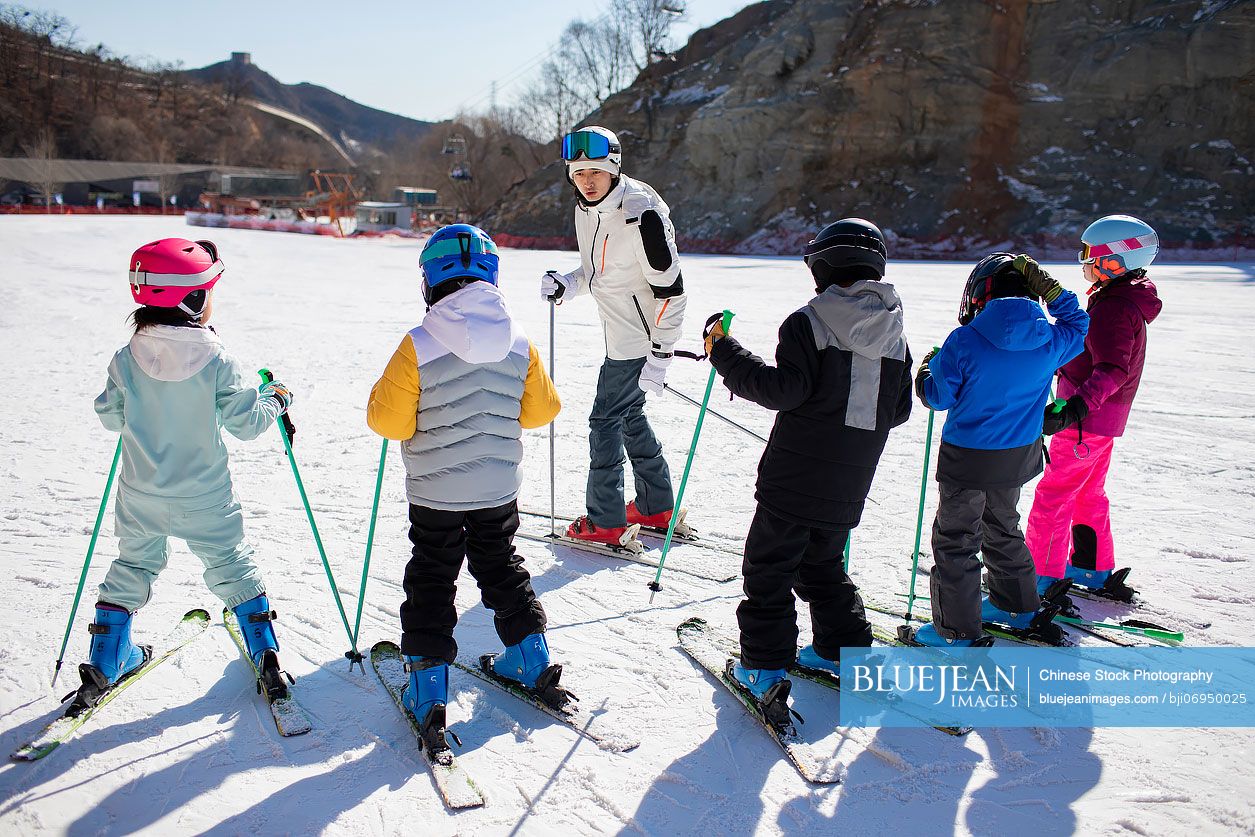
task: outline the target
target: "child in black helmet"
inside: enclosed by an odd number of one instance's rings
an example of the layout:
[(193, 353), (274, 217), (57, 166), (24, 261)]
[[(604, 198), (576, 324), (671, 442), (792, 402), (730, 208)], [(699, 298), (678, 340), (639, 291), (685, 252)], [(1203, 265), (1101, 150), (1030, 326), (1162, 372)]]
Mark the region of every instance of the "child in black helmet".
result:
[[(747, 537), (743, 567), (745, 599), (738, 608), (742, 656), (731, 675), (762, 702), (782, 707), (789, 691), (785, 671), (796, 663), (836, 674), (841, 647), (870, 647), (872, 635), (858, 591), (843, 569), (842, 552), (851, 530), (858, 524), (889, 430), (907, 421), (911, 407), (911, 356), (904, 336), (902, 303), (892, 285), (883, 282), (887, 254), (881, 230), (867, 221), (851, 217), (826, 226), (806, 248), (804, 258), (813, 275), (818, 296), (787, 318), (780, 328), (775, 367), (765, 363), (715, 326), (708, 339), (709, 358), (731, 392), (779, 413), (760, 464), (756, 491), (757, 509)], [(798, 652), (794, 593), (811, 605), (814, 642)]]

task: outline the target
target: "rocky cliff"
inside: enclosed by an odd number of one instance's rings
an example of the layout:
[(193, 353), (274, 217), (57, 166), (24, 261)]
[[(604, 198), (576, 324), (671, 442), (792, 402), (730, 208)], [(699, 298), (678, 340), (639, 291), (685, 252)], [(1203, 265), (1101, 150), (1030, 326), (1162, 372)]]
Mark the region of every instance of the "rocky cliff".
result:
[[(742, 252), (796, 252), (821, 224), (850, 214), (872, 219), (892, 233), (896, 253), (981, 250), (997, 245), (1070, 247), (1085, 224), (1098, 214), (1126, 211), (1148, 218), (1168, 244), (1213, 248), (1249, 244), (1255, 204), (1251, 107), (1255, 90), (1255, 4), (1241, 0), (1068, 0), (768, 0), (695, 35), (672, 61), (660, 62), (584, 121), (617, 130), (624, 144), (625, 172), (654, 184), (671, 206), (677, 227), (690, 248)], [(555, 163), (515, 188), (485, 224), (495, 232), (540, 238), (571, 236), (571, 193)]]

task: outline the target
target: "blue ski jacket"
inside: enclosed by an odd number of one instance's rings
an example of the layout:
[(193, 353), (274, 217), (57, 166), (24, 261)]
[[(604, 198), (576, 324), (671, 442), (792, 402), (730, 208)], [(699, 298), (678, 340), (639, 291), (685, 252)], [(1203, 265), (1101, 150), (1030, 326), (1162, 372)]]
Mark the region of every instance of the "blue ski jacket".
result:
[(1037, 301), (1019, 297), (992, 299), (970, 323), (953, 331), (929, 364), (929, 376), (924, 385), (925, 399), (934, 409), (948, 412), (942, 434), (942, 441), (965, 449), (1002, 450), (1030, 445), (1042, 435), (1043, 412), (1049, 397), (1051, 381), (1057, 369), (1082, 351), (1090, 316), (1080, 308), (1075, 293), (1065, 290), (1047, 308), (1056, 321), (1050, 324)]

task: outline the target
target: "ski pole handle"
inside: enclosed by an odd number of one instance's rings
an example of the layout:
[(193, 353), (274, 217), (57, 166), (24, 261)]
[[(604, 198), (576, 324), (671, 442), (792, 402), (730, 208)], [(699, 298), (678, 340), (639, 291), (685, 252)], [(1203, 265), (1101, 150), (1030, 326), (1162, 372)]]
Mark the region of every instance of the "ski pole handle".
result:
[[(280, 417), (285, 434), (290, 446), (293, 442), (296, 429), (286, 410)], [(274, 379), (273, 375), (268, 368), (263, 368), (259, 370), (259, 374), (263, 381), (263, 385), (272, 383)]]

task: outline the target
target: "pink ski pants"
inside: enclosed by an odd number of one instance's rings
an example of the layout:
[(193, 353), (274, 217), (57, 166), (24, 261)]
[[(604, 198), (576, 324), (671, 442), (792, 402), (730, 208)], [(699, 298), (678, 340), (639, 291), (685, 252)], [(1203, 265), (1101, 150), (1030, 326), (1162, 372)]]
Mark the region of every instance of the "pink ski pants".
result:
[(1094, 531), (1097, 541), (1096, 569), (1100, 571), (1114, 569), (1114, 544), (1111, 527), (1109, 501), (1104, 489), (1115, 439), (1084, 433), (1083, 444), (1078, 445), (1078, 432), (1074, 426), (1052, 436), (1049, 448), (1050, 460), (1037, 487), (1027, 524), (1026, 543), (1033, 556), (1038, 576), (1063, 577), (1071, 554), (1073, 525), (1087, 526)]

